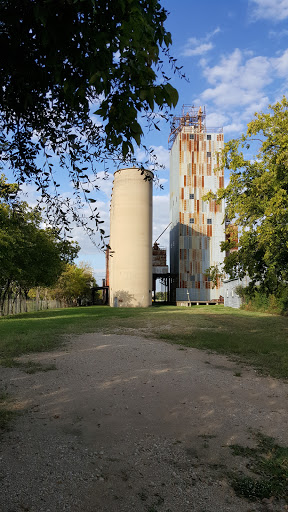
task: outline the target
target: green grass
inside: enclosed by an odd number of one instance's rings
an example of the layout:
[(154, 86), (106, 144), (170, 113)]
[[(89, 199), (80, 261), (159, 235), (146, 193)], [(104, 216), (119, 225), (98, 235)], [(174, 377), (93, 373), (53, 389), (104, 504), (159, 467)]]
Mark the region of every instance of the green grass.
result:
[(235, 456), (240, 456), (249, 459), (249, 463), (246, 466), (252, 475), (234, 474), (231, 478), (231, 484), (238, 496), (244, 497), (252, 501), (272, 498), (283, 499), (288, 503), (288, 447), (283, 447), (278, 445), (273, 438), (262, 435), (264, 434), (256, 433), (257, 444), (256, 448), (251, 448), (238, 445), (232, 445), (231, 448)]
[(197, 306), (190, 308), (183, 307), (163, 306), (142, 309), (130, 308), (111, 308), (103, 306), (57, 309), (0, 318), (0, 360), (3, 365), (23, 354), (51, 350), (60, 346), (69, 335), (100, 331), (143, 335), (160, 339), (183, 346), (209, 350), (236, 357), (243, 362), (250, 364), (263, 373), (282, 378), (288, 378), (288, 318), (261, 313), (236, 310), (219, 306)]

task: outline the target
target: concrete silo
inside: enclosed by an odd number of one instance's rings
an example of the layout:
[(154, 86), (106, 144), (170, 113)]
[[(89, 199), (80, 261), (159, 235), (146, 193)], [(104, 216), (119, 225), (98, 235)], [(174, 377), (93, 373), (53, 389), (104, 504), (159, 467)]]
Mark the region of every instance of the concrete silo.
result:
[(110, 295), (110, 306), (127, 307), (146, 307), (152, 305), (152, 180), (153, 176), (152, 172), (146, 170), (141, 172), (137, 167), (120, 169), (115, 172), (112, 193), (110, 216), (110, 242), (109, 273)]

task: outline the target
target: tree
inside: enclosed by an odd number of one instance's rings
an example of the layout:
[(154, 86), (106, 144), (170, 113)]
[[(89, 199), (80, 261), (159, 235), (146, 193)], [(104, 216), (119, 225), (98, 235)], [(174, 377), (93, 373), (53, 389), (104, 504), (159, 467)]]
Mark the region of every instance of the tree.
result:
[[(42, 219), (40, 210), (30, 208), (27, 203), (13, 200), (17, 188), (16, 184), (9, 184), (3, 175), (0, 175), (0, 310), (2, 310), (5, 299), (13, 290), (19, 292), (23, 291), (27, 297), (29, 289), (36, 286), (50, 286), (55, 283), (67, 262), (72, 262), (79, 250), (78, 245), (61, 238), (58, 232), (50, 228), (44, 229), (41, 226)], [(13, 203), (9, 204), (12, 199)]]
[[(56, 156), (61, 169), (67, 168), (74, 187), (77, 200), (89, 193), (89, 171), (95, 169), (95, 162), (103, 162), (107, 158), (113, 157), (121, 161), (133, 158), (133, 142), (140, 146), (143, 133), (139, 117), (145, 113), (152, 124), (156, 124), (155, 116), (151, 115), (155, 107), (164, 113), (167, 107), (175, 106), (178, 99), (177, 91), (172, 87), (163, 69), (163, 56), (176, 69), (175, 60), (170, 57), (171, 34), (164, 27), (168, 13), (157, 0), (0, 0), (0, 40), (1, 50), (0, 79), (0, 140), (1, 158), (14, 172), (18, 182), (35, 182), (44, 199), (51, 205), (51, 185), (55, 190), (53, 216), (64, 220), (68, 229), (67, 212), (71, 211), (73, 217), (77, 219), (77, 208), (71, 208), (69, 201), (62, 201), (57, 191), (58, 184), (53, 165)], [(92, 104), (99, 106), (95, 112), (99, 116), (100, 124), (90, 117)], [(94, 218), (98, 227), (99, 214), (95, 213)]]
[[(284, 96), (281, 102), (269, 106), (271, 113), (258, 113), (248, 125), (247, 133), (239, 139), (231, 141), (225, 144), (224, 153), (224, 164), (230, 171), (230, 180), (228, 186), (218, 192), (218, 199), (226, 198), (226, 214), (229, 219), (239, 226), (239, 251), (231, 252), (224, 260), (224, 270), (233, 277), (242, 277), (247, 273), (251, 279), (250, 288), (255, 288), (257, 281), (260, 285), (260, 289), (268, 295), (274, 293), (279, 294), (283, 288), (287, 286), (288, 276), (288, 129), (288, 101)], [(244, 155), (257, 144), (257, 154), (251, 159)], [(222, 244), (222, 250), (230, 250), (233, 244), (233, 240)]]
[(58, 299), (64, 299), (68, 305), (75, 304), (84, 300), (91, 301), (91, 294), (92, 286), (96, 285), (91, 268), (86, 264), (82, 264), (78, 267), (73, 264), (67, 264), (60, 276), (53, 290), (51, 291), (51, 295)]
[(213, 290), (216, 287), (220, 286), (221, 282), (224, 277), (224, 274), (222, 269), (222, 265), (217, 264), (211, 266), (206, 270), (205, 274), (207, 278), (211, 281)]

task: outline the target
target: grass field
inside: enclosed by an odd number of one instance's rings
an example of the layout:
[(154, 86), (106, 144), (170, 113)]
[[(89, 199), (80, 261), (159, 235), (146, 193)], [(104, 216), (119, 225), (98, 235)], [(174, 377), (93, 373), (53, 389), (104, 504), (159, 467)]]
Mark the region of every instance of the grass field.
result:
[(59, 346), (65, 341), (65, 336), (80, 333), (101, 331), (143, 335), (186, 346), (209, 350), (224, 354), (235, 356), (242, 362), (250, 364), (265, 374), (284, 379), (288, 379), (288, 318), (260, 313), (242, 311), (218, 306), (196, 306), (191, 308), (166, 306), (157, 306), (145, 309), (129, 308), (125, 309), (97, 306), (91, 307), (51, 310), (0, 318), (0, 361), (2, 365), (10, 366), (14, 365), (14, 359), (23, 354), (50, 350)]
[[(230, 448), (235, 456), (243, 457), (249, 461), (246, 467), (249, 468), (250, 475), (246, 475), (241, 472), (231, 474), (230, 482), (235, 491), (238, 496), (247, 498), (252, 501), (257, 501), (265, 499), (281, 499), (288, 503), (288, 448), (278, 445), (275, 439), (264, 435), (259, 432), (252, 435), (257, 440), (257, 446), (253, 448), (239, 445), (230, 445)], [(286, 506), (283, 510), (287, 510)]]

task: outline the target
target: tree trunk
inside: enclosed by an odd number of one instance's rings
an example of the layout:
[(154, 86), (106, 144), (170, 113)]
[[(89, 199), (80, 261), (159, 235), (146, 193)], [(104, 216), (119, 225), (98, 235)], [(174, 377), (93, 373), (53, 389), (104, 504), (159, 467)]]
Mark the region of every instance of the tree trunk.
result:
[(10, 286), (10, 280), (8, 279), (4, 288), (4, 290), (0, 296), (0, 316), (4, 316), (5, 312), (4, 311), (4, 305), (6, 297), (7, 294)]
[(29, 289), (24, 289), (25, 301), (24, 309), (27, 314), (28, 310), (27, 308), (28, 308), (27, 304), (28, 298)]

